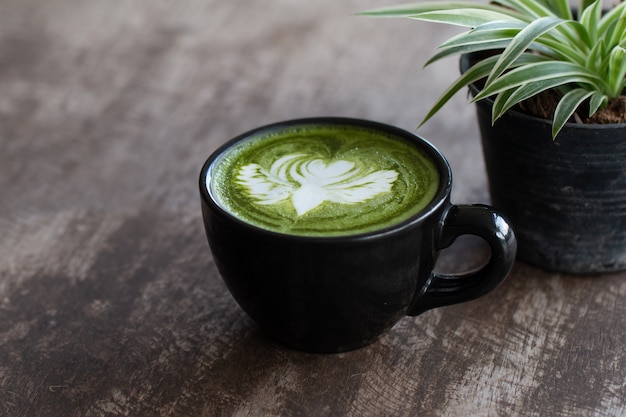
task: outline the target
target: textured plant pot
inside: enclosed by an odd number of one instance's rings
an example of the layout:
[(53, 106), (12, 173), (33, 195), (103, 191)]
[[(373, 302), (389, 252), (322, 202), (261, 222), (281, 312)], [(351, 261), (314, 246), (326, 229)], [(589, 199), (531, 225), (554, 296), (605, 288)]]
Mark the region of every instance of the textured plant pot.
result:
[[(626, 270), (626, 124), (600, 125), (567, 124), (553, 142), (551, 135), (551, 122), (510, 110), (492, 126), (491, 118), (492, 100), (487, 99), (477, 103), (477, 112), (492, 204), (510, 218), (518, 236), (518, 259), (544, 269), (577, 274), (591, 274)], [(465, 54), (461, 59), (461, 72), (469, 67), (471, 58)], [(474, 84), (469, 88), (474, 95), (478, 88)]]

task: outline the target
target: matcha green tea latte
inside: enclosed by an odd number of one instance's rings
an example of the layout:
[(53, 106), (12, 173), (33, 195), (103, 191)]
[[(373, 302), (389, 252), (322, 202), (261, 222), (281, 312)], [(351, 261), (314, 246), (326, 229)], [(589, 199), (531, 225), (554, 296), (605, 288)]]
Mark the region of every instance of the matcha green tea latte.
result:
[(312, 124), (284, 127), (256, 133), (227, 150), (213, 165), (207, 176), (206, 185), (220, 206), (239, 219), (262, 228), (287, 234), (310, 236), (340, 236), (374, 231), (402, 222), (425, 208), (435, 195), (439, 186), (439, 177), (436, 165), (414, 144), (394, 135), (365, 127), (329, 124)]

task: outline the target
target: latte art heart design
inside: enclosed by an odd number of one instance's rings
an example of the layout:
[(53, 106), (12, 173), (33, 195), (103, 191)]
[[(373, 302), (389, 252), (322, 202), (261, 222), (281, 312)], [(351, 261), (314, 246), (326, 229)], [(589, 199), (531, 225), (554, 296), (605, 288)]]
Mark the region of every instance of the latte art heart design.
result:
[(290, 199), (298, 216), (303, 215), (327, 201), (342, 204), (354, 204), (363, 202), (383, 193), (389, 193), (399, 174), (393, 170), (381, 170), (367, 173), (353, 161), (339, 160), (328, 163), (320, 159), (303, 154), (289, 154), (278, 159), (267, 169), (255, 163), (242, 166), (236, 177), (237, 182), (246, 187), (250, 196), (254, 198), (258, 204), (269, 205)]

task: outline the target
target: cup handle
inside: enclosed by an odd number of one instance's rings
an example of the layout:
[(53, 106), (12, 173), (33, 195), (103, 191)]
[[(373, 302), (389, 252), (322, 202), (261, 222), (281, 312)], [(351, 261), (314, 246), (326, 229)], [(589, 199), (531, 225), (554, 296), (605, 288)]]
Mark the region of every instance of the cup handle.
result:
[(416, 316), (430, 309), (472, 300), (484, 295), (498, 287), (510, 272), (514, 264), (517, 246), (515, 235), (508, 221), (490, 207), (485, 205), (452, 205), (446, 213), (441, 222), (439, 239), (436, 243), (437, 250), (447, 248), (461, 235), (477, 235), (486, 241), (490, 247), (491, 255), (487, 264), (475, 271), (457, 275), (441, 275), (433, 273), (420, 293), (413, 302), (407, 314), (411, 316)]

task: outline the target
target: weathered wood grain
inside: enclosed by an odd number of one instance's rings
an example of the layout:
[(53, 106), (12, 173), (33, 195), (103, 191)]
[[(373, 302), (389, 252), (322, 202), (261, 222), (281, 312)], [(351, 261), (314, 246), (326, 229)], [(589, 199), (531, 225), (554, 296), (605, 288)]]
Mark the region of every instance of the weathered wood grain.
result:
[[(626, 416), (626, 274), (580, 277), (551, 274), (518, 263), (508, 281), (492, 294), (477, 301), (406, 318), (374, 344), (357, 351), (335, 355), (312, 355), (289, 350), (266, 339), (233, 301), (213, 265), (202, 229), (197, 183), (200, 166), (211, 151), (232, 136), (259, 125), (293, 117), (335, 115), (371, 118), (413, 130), (433, 100), (456, 74), (456, 62), (422, 70), (422, 65), (438, 41), (453, 33), (445, 29), (399, 21), (354, 17), (356, 11), (385, 4), (369, 0), (299, 2), (294, 0), (249, 1), (3, 0), (0, 4), (0, 416), (326, 416)], [(441, 149), (451, 161), (455, 178), (455, 202), (483, 202), (488, 200), (473, 110), (461, 96), (419, 132)], [(442, 257), (441, 269), (452, 270), (471, 266), (484, 257), (483, 247), (466, 239)]]

